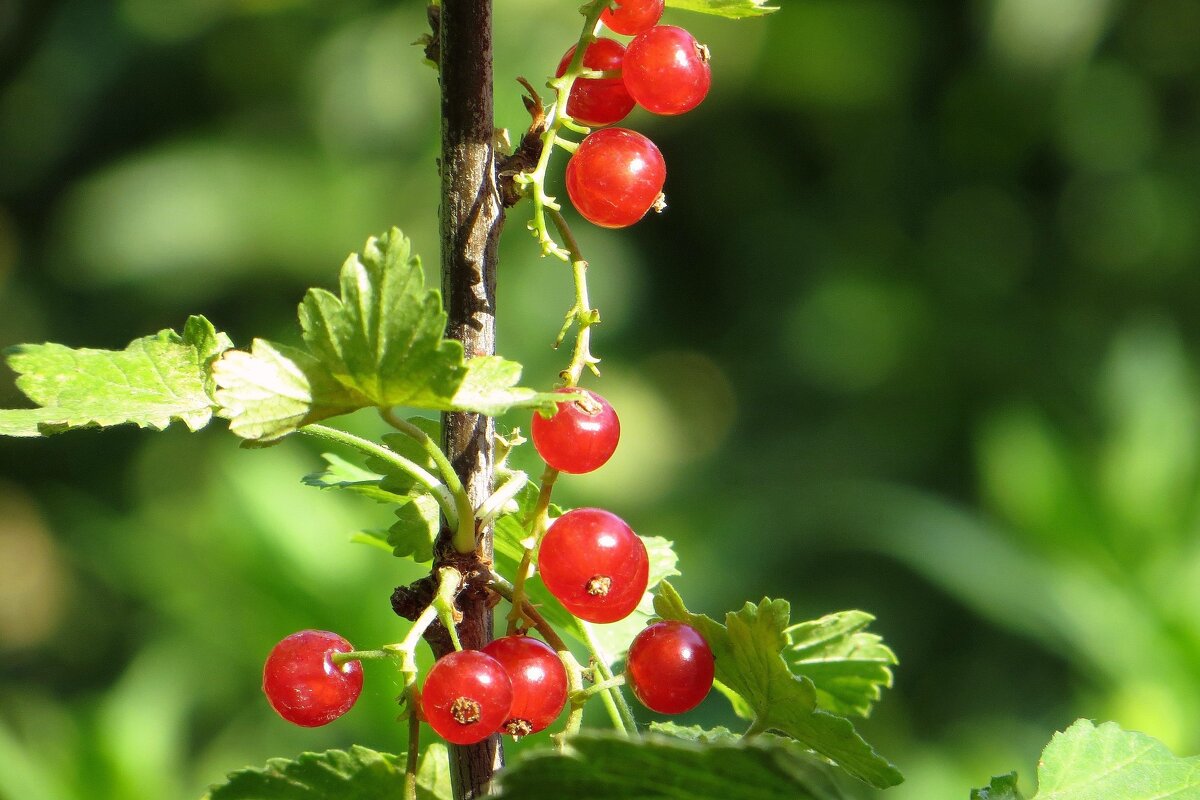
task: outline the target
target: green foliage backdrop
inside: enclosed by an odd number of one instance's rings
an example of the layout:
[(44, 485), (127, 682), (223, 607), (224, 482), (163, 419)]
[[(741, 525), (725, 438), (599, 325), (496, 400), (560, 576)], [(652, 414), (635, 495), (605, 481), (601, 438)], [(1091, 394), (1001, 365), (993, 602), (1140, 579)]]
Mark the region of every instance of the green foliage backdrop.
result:
[[(1200, 751), (1200, 415), (1197, 358), (1200, 345), (1200, 0), (785, 1), (775, 17), (734, 25), (670, 12), (713, 49), (716, 85), (705, 105), (683, 119), (637, 119), (667, 158), (669, 212), (622, 233), (576, 227), (592, 262), (592, 300), (604, 315), (593, 340), (626, 433), (616, 458), (587, 481), (563, 481), (564, 502), (612, 506), (641, 533), (675, 539), (692, 612), (714, 615), (765, 595), (790, 599), (796, 620), (864, 607), (901, 660), (894, 689), (862, 729), (908, 776), (888, 798), (962, 797), (985, 776), (1019, 767), (1024, 785), (1049, 734), (1083, 715), (1151, 733), (1181, 755)], [(335, 287), (337, 265), (370, 234), (399, 223), (423, 253), (436, 251), (436, 79), (411, 43), (426, 26), (422, 3), (369, 0), (14, 0), (0, 7), (0, 346), (47, 340), (109, 349), (202, 312), (240, 343), (262, 334), (287, 344), (305, 286)], [(330, 729), (298, 731), (275, 719), (257, 690), (262, 656), (281, 635), (303, 627), (337, 628), (362, 647), (395, 640), (402, 625), (386, 605), (391, 588), (416, 576), (369, 548), (344, 544), (355, 531), (388, 526), (387, 511), (299, 483), (322, 466), (315, 450), (295, 442), (250, 454), (221, 432), (151, 434), (124, 430), (0, 443), (0, 798), (30, 800), (193, 798), (230, 769), (324, 747), (398, 749), (392, 699), (399, 687), (369, 676), (364, 701)], [(569, 272), (523, 234), (524, 210), (511, 217), (502, 247), (500, 348), (527, 365), (524, 385), (548, 388), (561, 359), (548, 348), (571, 296)], [(526, 0), (498, 5), (496, 74), (499, 122), (518, 133), (525, 121), (515, 76), (540, 83), (578, 32), (574, 3)], [(18, 405), (12, 374), (1, 374), (0, 407)]]

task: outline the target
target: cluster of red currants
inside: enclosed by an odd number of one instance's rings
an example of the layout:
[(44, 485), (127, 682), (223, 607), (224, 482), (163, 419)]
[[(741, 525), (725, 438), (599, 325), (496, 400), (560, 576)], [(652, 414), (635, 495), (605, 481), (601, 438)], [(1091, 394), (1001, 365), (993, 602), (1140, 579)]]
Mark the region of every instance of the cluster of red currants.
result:
[[(602, 13), (600, 22), (616, 33), (635, 37), (625, 46), (611, 38), (599, 37), (587, 46), (582, 61), (584, 69), (607, 73), (604, 77), (580, 77), (573, 83), (566, 107), (568, 115), (581, 124), (602, 128), (620, 121), (637, 105), (655, 114), (678, 115), (695, 108), (706, 96), (712, 83), (708, 50), (683, 28), (658, 24), (664, 10), (664, 0), (615, 0), (616, 4)], [(638, 222), (655, 204), (660, 204), (666, 175), (665, 161), (653, 142), (642, 134), (624, 128), (605, 128), (585, 136), (567, 165), (566, 188), (574, 206), (590, 223), (617, 229)], [(574, 46), (564, 55), (556, 74), (562, 77), (576, 52)]]
[[(499, 731), (518, 737), (542, 731), (558, 717), (568, 701), (568, 677), (561, 658), (551, 646), (529, 635), (510, 635), (492, 641), (481, 650), (459, 650), (440, 658), (430, 670), (420, 693), (420, 713), (439, 735), (455, 744), (471, 744)], [(574, 509), (555, 519), (543, 536), (538, 551), (538, 570), (547, 589), (569, 612), (588, 622), (609, 623), (624, 619), (636, 609), (648, 586), (649, 560), (645, 544), (622, 519), (604, 509)], [(264, 666), (263, 689), (271, 705), (284, 719), (308, 728), (328, 723), (350, 710), (361, 692), (364, 677), (359, 661), (338, 658), (336, 654), (353, 652), (349, 642), (333, 632), (308, 630), (289, 635), (274, 647)], [(625, 678), (637, 698), (650, 710), (668, 714), (682, 713), (700, 704), (712, 686), (715, 668), (713, 652), (699, 632), (682, 622), (667, 620), (649, 625), (634, 638), (627, 656)], [(561, 402), (554, 417), (533, 417), (532, 438), (536, 449), (551, 468), (574, 474), (590, 472), (605, 464), (616, 449), (620, 433), (619, 419), (609, 403), (595, 392), (561, 389), (585, 395), (582, 399)]]

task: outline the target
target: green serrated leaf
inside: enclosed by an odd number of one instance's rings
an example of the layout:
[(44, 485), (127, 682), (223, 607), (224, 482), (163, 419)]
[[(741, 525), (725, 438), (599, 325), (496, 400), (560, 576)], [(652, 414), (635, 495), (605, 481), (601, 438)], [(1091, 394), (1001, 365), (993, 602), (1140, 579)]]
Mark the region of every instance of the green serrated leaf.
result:
[(737, 19), (763, 16), (779, 10), (778, 6), (767, 5), (768, 0), (666, 0), (666, 7), (675, 8), (733, 19)]
[(19, 376), (16, 385), (39, 409), (0, 410), (0, 434), (11, 436), (42, 436), (73, 429), (129, 424), (161, 430), (178, 420), (194, 431), (204, 427), (211, 419), (214, 407), (209, 371), (210, 361), (232, 345), (225, 334), (217, 332), (206, 318), (194, 316), (187, 320), (182, 336), (170, 330), (134, 340), (124, 350), (72, 349), (59, 344), (19, 345), (8, 350), (7, 362)]
[(439, 398), (451, 398), (465, 375), (461, 344), (442, 338), (447, 318), (437, 291), (426, 288), (420, 258), (411, 253), (411, 241), (395, 228), (382, 236), (369, 238), (361, 254), (349, 255), (339, 274), (340, 297), (322, 289), (310, 290), (299, 307), (300, 319), (308, 349), (329, 368), (339, 382), (380, 406), (402, 405), (428, 407)]
[(341, 268), (339, 296), (318, 288), (309, 291), (299, 308), (303, 337), (309, 349), (344, 388), (366, 400), (364, 404), (382, 407), (403, 406), (445, 411), (470, 411), (494, 415), (515, 407), (554, 408), (555, 395), (515, 387), (521, 372), (521, 365), (495, 357), (465, 359), (461, 343), (443, 338), (447, 319), (438, 290), (426, 287), (420, 259), (412, 254), (410, 241), (395, 227), (382, 236), (368, 240), (361, 254), (352, 254)]
[(857, 733), (848, 719), (816, 709), (816, 688), (810, 679), (792, 674), (781, 653), (788, 644), (786, 633), (791, 609), (786, 601), (764, 599), (757, 606), (748, 602), (740, 611), (727, 613), (724, 626), (705, 616), (690, 613), (670, 583), (663, 580), (653, 606), (661, 618), (684, 621), (699, 631), (710, 645), (716, 658), (716, 679), (743, 698), (755, 715), (754, 729), (776, 731), (791, 737), (841, 766), (850, 774), (878, 788), (887, 788), (904, 780), (897, 769), (873, 750)]
[(387, 540), (392, 547), (395, 557), (410, 558), (420, 563), (431, 561), (433, 556), (432, 548), (440, 526), (440, 508), (436, 499), (431, 495), (426, 493), (412, 496), (396, 510), (397, 520), (388, 531)]
[(1006, 775), (993, 777), (988, 787), (972, 790), (971, 795), (971, 800), (1024, 800), (1017, 786), (1017, 773), (1013, 772)]
[(687, 798), (691, 800), (840, 800), (843, 796), (820, 771), (820, 766), (795, 747), (772, 741), (745, 743), (715, 742), (704, 745), (653, 734), (634, 740), (608, 734), (586, 732), (572, 738), (568, 752), (534, 751), (510, 766), (501, 774), (499, 798), (515, 800), (650, 800)]
[[(823, 798), (846, 798), (851, 797), (838, 786), (839, 775), (835, 772), (836, 768), (824, 761), (817, 759), (800, 744), (794, 740), (765, 733), (754, 740), (756, 744), (773, 748), (776, 752), (778, 764), (794, 774), (817, 795)], [(747, 743), (742, 736), (722, 727), (707, 729), (697, 726), (683, 726), (669, 722), (652, 722), (649, 727), (654, 732), (703, 745), (743, 745)]]
[(335, 800), (375, 800), (379, 798), (397, 796), (404, 779), (404, 761), (396, 756), (377, 752), (355, 745), (350, 751), (333, 750), (320, 753), (306, 753), (294, 760), (272, 758), (263, 769), (246, 769), (231, 774), (225, 783), (212, 787), (204, 800)]
[(439, 742), (430, 743), (422, 755), (418, 767), (416, 778), (418, 800), (453, 800), (448, 748)]
[(379, 502), (388, 503), (404, 503), (409, 501), (407, 496), (388, 491), (380, 486), (385, 477), (358, 466), (335, 454), (325, 453), (321, 455), (327, 466), (325, 470), (305, 475), (302, 481), (305, 485), (326, 489), (335, 488), (349, 491)]
[(1097, 726), (1089, 720), (1079, 720), (1064, 732), (1056, 733), (1042, 754), (1038, 769), (1039, 789), (1033, 800), (1157, 800), (1163, 798), (1189, 799), (1200, 798), (1200, 756), (1177, 758), (1160, 741), (1141, 733), (1125, 731), (1112, 721)]
[(230, 421), (230, 431), (245, 439), (265, 444), (287, 435), (304, 425), (355, 410), (368, 404), (363, 398), (339, 384), (317, 359), (300, 350), (256, 339), (250, 351), (228, 350), (213, 364), (213, 375), (217, 388), (215, 394), (220, 416)]
[(882, 637), (864, 630), (875, 618), (870, 614), (856, 610), (834, 613), (816, 620), (791, 626), (785, 632), (790, 643), (785, 657), (793, 673), (809, 678), (816, 685), (818, 706), (838, 714), (868, 716), (872, 706), (881, 696), (881, 690), (892, 686), (893, 676), (890, 666), (898, 663), (894, 652), (882, 642)]
[[(679, 574), (676, 568), (677, 558), (671, 542), (661, 537), (643, 537), (649, 557), (649, 580), (647, 592), (636, 610), (623, 620), (614, 623), (590, 626), (592, 642), (597, 646), (597, 656), (610, 665), (623, 658), (631, 641), (653, 615), (653, 589), (665, 578)], [(516, 575), (523, 553), (522, 542), (527, 534), (523, 522), (536, 502), (537, 490), (533, 488), (517, 494), (519, 511), (498, 517), (494, 527), (494, 556), (498, 570), (505, 575)], [(549, 623), (562, 633), (586, 645), (587, 637), (579, 620), (571, 614), (547, 590), (538, 576), (526, 581), (526, 591), (530, 599)], [(552, 516), (559, 516), (563, 510), (552, 506)]]

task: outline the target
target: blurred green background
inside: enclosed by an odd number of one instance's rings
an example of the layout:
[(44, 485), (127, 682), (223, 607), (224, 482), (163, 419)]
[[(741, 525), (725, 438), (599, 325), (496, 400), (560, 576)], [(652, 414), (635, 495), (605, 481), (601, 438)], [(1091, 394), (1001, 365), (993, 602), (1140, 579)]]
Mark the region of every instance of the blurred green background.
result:
[[(630, 117), (666, 155), (670, 211), (623, 232), (578, 226), (604, 322), (593, 341), (606, 371), (599, 387), (620, 411), (625, 432), (617, 457), (597, 474), (561, 481), (563, 503), (608, 506), (642, 532), (676, 540), (690, 605), (714, 615), (766, 594), (791, 599), (797, 620), (852, 606), (870, 610), (901, 659), (896, 683), (863, 730), (909, 776), (893, 799), (961, 798), (990, 775), (1018, 768), (1027, 779), (1050, 733), (1082, 715), (1153, 733), (1182, 755), (1200, 751), (1200, 351), (1200, 0), (786, 0), (770, 19), (733, 23), (669, 11), (714, 51), (715, 89), (702, 107), (683, 118)], [(428, 258), (436, 255), (437, 82), (411, 43), (424, 31), (424, 5), (406, 0), (0, 0), (0, 345), (44, 340), (111, 348), (202, 311), (243, 346), (256, 334), (294, 341), (294, 306), (308, 284), (331, 285), (339, 262), (369, 235), (398, 223)], [(388, 510), (299, 485), (319, 452), (298, 443), (247, 453), (218, 424), (198, 435), (123, 430), (0, 443), (0, 797), (25, 800), (191, 798), (234, 767), (351, 742), (398, 751), (404, 734), (393, 721), (396, 682), (369, 665), (364, 701), (335, 726), (295, 730), (272, 715), (258, 690), (262, 656), (279, 637), (302, 627), (334, 628), (364, 648), (399, 639), (406, 627), (389, 612), (388, 593), (418, 570), (346, 541), (353, 530), (387, 523)], [(526, 382), (548, 387), (567, 358), (548, 347), (570, 302), (570, 275), (560, 262), (538, 259), (521, 206), (508, 219), (500, 273), (501, 352), (527, 364)], [(515, 76), (540, 83), (578, 33), (577, 2), (498, 2), (496, 70), (499, 124), (519, 132), (525, 121)], [(698, 722), (730, 721), (718, 698), (693, 715)], [(0, 404), (21, 404), (7, 370), (0, 374)], [(370, 415), (349, 424), (377, 432)]]

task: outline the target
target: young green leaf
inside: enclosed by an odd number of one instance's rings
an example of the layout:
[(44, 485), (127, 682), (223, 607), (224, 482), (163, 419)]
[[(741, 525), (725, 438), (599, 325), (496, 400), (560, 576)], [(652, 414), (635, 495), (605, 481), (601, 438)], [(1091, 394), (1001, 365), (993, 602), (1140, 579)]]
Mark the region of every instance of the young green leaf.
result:
[(432, 548), (438, 532), (440, 523), (440, 507), (436, 499), (428, 493), (411, 495), (408, 501), (400, 505), (396, 510), (397, 521), (387, 531), (387, 541), (392, 546), (394, 555), (398, 557), (408, 557), (420, 563), (431, 561), (433, 556)]
[(713, 742), (703, 745), (652, 734), (637, 740), (610, 735), (585, 732), (571, 738), (568, 752), (534, 751), (507, 767), (501, 776), (499, 798), (511, 800), (649, 800), (687, 798), (691, 800), (780, 800), (840, 800), (844, 796), (816, 774), (816, 765), (796, 748), (775, 741), (749, 742)]
[(326, 489), (334, 488), (346, 490), (382, 503), (402, 503), (410, 501), (407, 496), (386, 490), (380, 485), (385, 477), (358, 466), (333, 453), (322, 453), (322, 459), (328, 464), (325, 470), (306, 475), (301, 481), (306, 485)]
[(1056, 733), (1041, 755), (1038, 771), (1039, 788), (1034, 800), (1156, 800), (1160, 798), (1200, 798), (1200, 756), (1177, 758), (1160, 741), (1141, 733), (1125, 731), (1112, 721), (1097, 726), (1089, 720), (1079, 720), (1064, 732)]
[(554, 408), (555, 395), (515, 387), (521, 372), (520, 365), (494, 357), (465, 359), (461, 343), (443, 337), (447, 319), (438, 290), (426, 287), (420, 259), (412, 254), (410, 241), (395, 227), (381, 237), (368, 239), (361, 255), (353, 253), (343, 265), (340, 276), (340, 297), (321, 289), (310, 290), (299, 307), (304, 339), (309, 349), (343, 386), (366, 399), (366, 404), (382, 407), (403, 406), (445, 411), (472, 411), (494, 415), (515, 407)]
[(882, 688), (892, 687), (893, 676), (890, 666), (898, 663), (894, 652), (882, 642), (882, 638), (865, 630), (875, 617), (862, 611), (846, 611), (828, 615), (817, 620), (796, 624), (785, 631), (789, 641), (786, 658), (793, 672), (812, 680), (816, 688), (818, 706), (838, 714), (868, 716), (874, 702), (880, 699)]
[(195, 315), (187, 320), (182, 336), (169, 329), (133, 341), (122, 351), (70, 348), (57, 344), (19, 345), (8, 350), (7, 362), (19, 375), (16, 385), (39, 409), (0, 410), (0, 436), (44, 436), (72, 429), (130, 424), (161, 430), (177, 419), (195, 432), (209, 423), (214, 407), (208, 366), (216, 356), (232, 346), (226, 334), (218, 333), (207, 319)]
[(1017, 787), (1017, 774), (1013, 772), (1006, 775), (993, 777), (989, 786), (971, 791), (971, 800), (1023, 800), (1023, 797)]
[(705, 616), (690, 613), (670, 583), (662, 581), (653, 606), (661, 618), (682, 621), (697, 629), (709, 644), (716, 658), (716, 679), (742, 698), (755, 715), (751, 730), (776, 731), (791, 737), (841, 766), (850, 774), (878, 788), (887, 788), (904, 780), (897, 769), (873, 750), (857, 733), (849, 720), (817, 709), (817, 692), (811, 680), (792, 674), (781, 655), (788, 642), (786, 633), (791, 609), (786, 601), (765, 599), (756, 606), (748, 602), (740, 611), (727, 613), (724, 626)]
[(202, 800), (335, 800), (374, 800), (378, 798), (397, 796), (404, 779), (404, 760), (396, 756), (377, 752), (355, 745), (350, 751), (331, 750), (321, 753), (306, 753), (293, 760), (272, 758), (263, 769), (247, 769), (232, 773), (224, 783), (212, 787)]
[(691, 11), (734, 19), (762, 16), (777, 11), (780, 7), (767, 4), (768, 0), (666, 0), (666, 6)]
[[(392, 463), (379, 458), (369, 458), (368, 463), (376, 472), (356, 465), (334, 454), (326, 453), (321, 456), (328, 466), (325, 470), (305, 476), (303, 482), (311, 487), (343, 489), (377, 501), (396, 505), (396, 522), (386, 531), (360, 531), (352, 540), (390, 550), (395, 556), (423, 562), (432, 560), (432, 547), (440, 526), (440, 507), (436, 499), (407, 473), (400, 470)], [(432, 460), (411, 437), (400, 434), (384, 436), (384, 441), (397, 453), (432, 471), (437, 470)], [(437, 422), (415, 417), (411, 421), (436, 436)]]
[(230, 421), (230, 431), (245, 439), (264, 444), (277, 440), (310, 423), (356, 410), (368, 404), (364, 398), (337, 382), (319, 361), (301, 350), (255, 339), (251, 351), (228, 350), (213, 365), (213, 377), (217, 387), (215, 398), (220, 407), (219, 415)]

